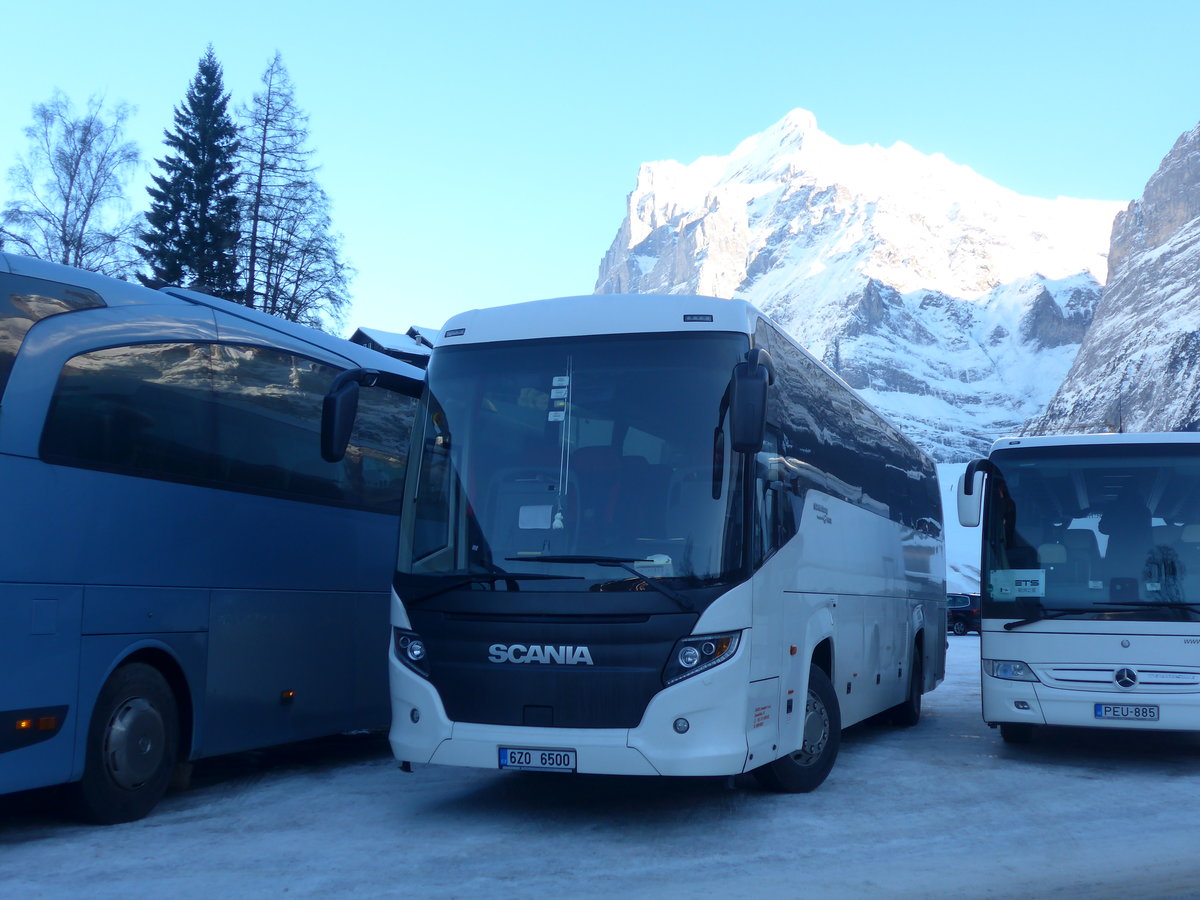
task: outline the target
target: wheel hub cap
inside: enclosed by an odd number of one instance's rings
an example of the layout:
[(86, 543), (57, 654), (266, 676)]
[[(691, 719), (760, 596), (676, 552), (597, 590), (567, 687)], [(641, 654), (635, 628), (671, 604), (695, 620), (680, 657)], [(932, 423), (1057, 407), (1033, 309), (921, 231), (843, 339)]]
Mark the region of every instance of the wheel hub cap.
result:
[(136, 789), (146, 782), (161, 765), (166, 744), (164, 721), (156, 708), (144, 698), (130, 698), (120, 705), (114, 713), (106, 730), (104, 746), (104, 759), (107, 772), (114, 783), (125, 789)]
[(829, 738), (829, 719), (824, 704), (810, 691), (807, 698), (803, 735), (803, 743), (800, 749), (792, 757), (801, 765), (811, 765), (819, 758)]

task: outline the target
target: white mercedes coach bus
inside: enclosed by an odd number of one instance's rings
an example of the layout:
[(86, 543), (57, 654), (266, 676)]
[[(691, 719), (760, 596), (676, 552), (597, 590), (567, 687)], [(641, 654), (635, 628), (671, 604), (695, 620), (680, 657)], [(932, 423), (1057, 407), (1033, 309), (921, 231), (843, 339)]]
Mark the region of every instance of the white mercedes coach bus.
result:
[(834, 764), (842, 728), (884, 712), (902, 726), (918, 721), (922, 695), (944, 678), (945, 591), (940, 502), (934, 466), (917, 448), (749, 303), (700, 297), (640, 295), (567, 298), (468, 312), (449, 320), (432, 353), (407, 478), (392, 614), (392, 748), (401, 762), (591, 773), (712, 776), (753, 772), (771, 789), (800, 792), (817, 788)]
[(1007, 439), (995, 442), (987, 459), (971, 462), (958, 485), (959, 519), (964, 526), (982, 525), (982, 715), (1009, 742), (1029, 742), (1039, 725), (1056, 725), (1127, 729), (1200, 730), (1200, 434), (1105, 434)]

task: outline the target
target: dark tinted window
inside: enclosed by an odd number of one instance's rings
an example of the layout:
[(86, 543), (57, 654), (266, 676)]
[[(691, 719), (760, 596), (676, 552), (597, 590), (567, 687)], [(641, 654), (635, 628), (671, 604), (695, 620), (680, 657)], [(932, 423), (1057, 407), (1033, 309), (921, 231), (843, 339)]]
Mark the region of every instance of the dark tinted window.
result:
[(111, 348), (86, 353), (69, 360), (61, 373), (42, 438), (41, 453), (49, 461), (153, 477), (208, 483), (215, 478), (216, 417), (211, 388), (210, 345), (170, 343)]
[(302, 356), (262, 347), (203, 344), (159, 343), (98, 350), (72, 358), (62, 371), (43, 435), (42, 456), (48, 461), (143, 476), (398, 513), (415, 400), (375, 388), (362, 391), (358, 424), (344, 461), (332, 465), (318, 455), (322, 397), (337, 370)]
[(778, 426), (778, 452), (767, 483), (802, 496), (811, 487), (935, 536), (941, 533), (941, 517), (935, 469), (919, 450), (895, 428), (801, 352), (763, 319), (755, 331), (755, 345), (770, 352), (776, 369), (775, 384), (769, 393), (768, 421)]
[[(734, 366), (748, 348), (745, 335), (701, 333), (597, 336), (438, 348), (431, 359), (417, 494), (404, 529), (413, 556), (400, 565), (420, 577), (464, 571), (538, 565), (538, 557), (620, 557), (643, 561), (638, 575), (676, 579), (675, 586), (696, 587), (703, 581), (736, 577), (740, 564), (741, 506), (734, 500), (728, 439), (714, 453), (714, 432), (722, 419), (721, 400)], [(521, 590), (614, 592), (645, 589), (626, 572), (594, 563), (565, 563), (559, 559), (534, 572), (583, 575), (582, 581), (531, 582)]]
[(94, 292), (48, 281), (0, 273), (0, 398), (2, 396), (19, 349), (30, 327), (39, 320), (62, 313), (105, 306), (104, 302)]
[(1065, 616), (1112, 620), (1200, 620), (1200, 458), (1195, 444), (1082, 443), (1053, 447), (1013, 447), (992, 453), (984, 534), (983, 600), (990, 616), (1022, 617), (1043, 609)]
[(803, 507), (803, 492), (797, 489), (791, 466), (779, 450), (783, 441), (781, 433), (775, 426), (768, 425), (765, 432), (763, 449), (756, 456), (755, 464), (757, 504), (756, 513), (758, 520), (755, 532), (760, 543), (756, 556), (764, 560), (781, 547), (796, 534)]

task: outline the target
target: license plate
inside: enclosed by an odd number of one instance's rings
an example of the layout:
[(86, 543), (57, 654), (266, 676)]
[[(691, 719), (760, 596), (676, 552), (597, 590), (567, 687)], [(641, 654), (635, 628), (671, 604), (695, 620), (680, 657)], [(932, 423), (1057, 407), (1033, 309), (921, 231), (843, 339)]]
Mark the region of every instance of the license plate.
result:
[(499, 767), (527, 770), (572, 772), (576, 771), (576, 751), (572, 749), (517, 748), (501, 747), (499, 751)]
[(1111, 704), (1095, 703), (1094, 708), (1095, 718), (1100, 719), (1143, 721), (1159, 721), (1159, 707), (1155, 705)]

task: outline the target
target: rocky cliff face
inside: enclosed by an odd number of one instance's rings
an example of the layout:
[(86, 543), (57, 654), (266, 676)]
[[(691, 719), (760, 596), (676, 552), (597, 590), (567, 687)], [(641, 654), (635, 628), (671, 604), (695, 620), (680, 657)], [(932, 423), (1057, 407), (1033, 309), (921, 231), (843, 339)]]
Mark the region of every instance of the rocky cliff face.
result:
[(1099, 299), (1109, 235), (1117, 204), (1062, 198), (1053, 201), (1019, 196), (938, 155), (926, 156), (909, 147), (843, 146), (819, 130), (810, 114), (799, 109), (722, 157), (705, 157), (687, 166), (673, 161), (643, 164), (629, 199), (627, 215), (601, 265), (597, 293), (692, 293), (749, 298), (941, 461), (964, 460), (1041, 411), (1069, 367)]
[(1130, 431), (1196, 430), (1200, 425), (1200, 126), (1180, 138), (1147, 184), (1144, 195), (1116, 217), (1109, 256), (1110, 278), (1073, 365), (1043, 414), (1026, 424), (1027, 433), (1055, 433), (1120, 429)]

